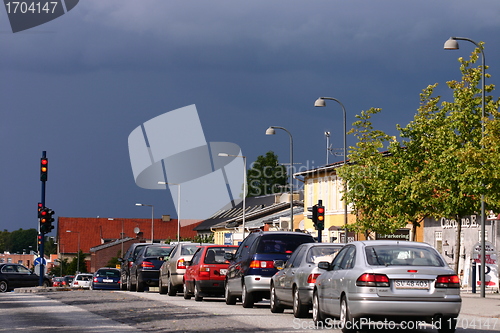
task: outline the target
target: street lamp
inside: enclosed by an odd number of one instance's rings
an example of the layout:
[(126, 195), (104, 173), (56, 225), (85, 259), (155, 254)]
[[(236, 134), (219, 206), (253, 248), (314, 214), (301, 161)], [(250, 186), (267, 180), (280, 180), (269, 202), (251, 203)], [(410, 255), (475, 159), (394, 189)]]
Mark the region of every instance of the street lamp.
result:
[[(467, 41), (472, 43), (480, 50), (482, 57), (482, 107), (481, 128), (482, 138), (484, 138), (485, 126), (484, 122), (485, 114), (485, 57), (483, 48), (479, 44), (472, 40), (468, 38), (460, 37), (451, 37), (444, 43), (444, 50), (455, 50), (459, 49), (459, 45), (457, 40), (462, 40)], [(485, 298), (485, 263), (486, 265), (485, 258), (485, 206), (484, 193), (481, 196), (481, 265), (480, 270), (481, 290), (481, 297)], [(485, 145), (481, 144), (481, 148), (483, 149)]]
[(76, 231), (66, 230), (66, 232), (71, 233), (77, 233), (78, 235), (78, 244), (77, 261), (77, 268), (76, 273), (79, 273), (79, 260), (80, 244), (80, 232)]
[(158, 184), (161, 185), (176, 185), (178, 186), (177, 211), (177, 218), (178, 222), (177, 229), (177, 241), (179, 244), (180, 240), (180, 230), (181, 210), (181, 200), (180, 202), (181, 196), (181, 185), (178, 183), (170, 183), (162, 181), (158, 181)]
[(226, 153), (222, 152), (218, 154), (218, 156), (223, 157), (239, 157), (243, 158), (244, 163), (243, 184), (243, 202), (242, 206), (243, 210), (242, 217), (242, 229), (243, 227), (242, 236), (242, 240), (246, 239), (245, 238), (245, 220), (246, 200), (246, 195), (247, 189), (246, 191), (247, 186), (246, 175), (246, 156), (238, 155), (233, 155)]
[(154, 243), (154, 205), (150, 205), (146, 204), (136, 203), (136, 206), (145, 206), (150, 207), (152, 208), (151, 229), (151, 243)]
[[(332, 100), (337, 102), (342, 107), (343, 115), (343, 148), (344, 160), (343, 164), (345, 167), (347, 161), (346, 144), (346, 137), (347, 133), (346, 128), (346, 111), (344, 106), (338, 99), (329, 97), (320, 97), (315, 101), (314, 106), (317, 107), (326, 107), (326, 103), (325, 100)], [(344, 199), (344, 227), (347, 227), (348, 222), (347, 209), (347, 201), (348, 200)], [(347, 193), (347, 183), (348, 182), (344, 181), (344, 197)], [(346, 233), (345, 238), (345, 242), (347, 242), (347, 228), (345, 231)]]
[(270, 126), (266, 131), (266, 135), (275, 135), (275, 129), (279, 129), (283, 130), (287, 132), (290, 138), (290, 176), (289, 174), (290, 180), (289, 182), (290, 188), (290, 229), (293, 230), (293, 139), (291, 133), (286, 129), (282, 127), (276, 126)]

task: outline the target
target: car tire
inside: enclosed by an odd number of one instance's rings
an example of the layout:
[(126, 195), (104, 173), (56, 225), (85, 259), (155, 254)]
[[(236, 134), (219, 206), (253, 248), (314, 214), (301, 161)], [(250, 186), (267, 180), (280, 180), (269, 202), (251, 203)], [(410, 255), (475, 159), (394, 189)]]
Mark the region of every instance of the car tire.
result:
[(252, 293), (248, 291), (245, 284), (243, 284), (242, 289), (242, 297), (241, 295), (242, 302), (242, 306), (245, 308), (253, 308), (254, 304), (254, 298)]
[(194, 299), (195, 301), (200, 302), (203, 300), (203, 296), (201, 296), (199, 285), (195, 282), (197, 281), (193, 281), (194, 287)]
[(46, 280), (43, 281), (43, 286), (44, 288), (51, 287), (51, 285), (50, 281)]
[(176, 296), (177, 292), (176, 288), (173, 286), (171, 280), (170, 275), (168, 275), (168, 281), (167, 279), (168, 286), (168, 290), (167, 294), (170, 296)]
[(9, 291), (9, 289), (7, 281), (0, 281), (0, 291), (1, 293), (5, 293), (5, 292)]
[(270, 309), (272, 313), (282, 313), (284, 312), (284, 308), (283, 307), (279, 305), (279, 301), (276, 296), (275, 288), (274, 284), (271, 284), (270, 297)]
[(323, 324), (324, 318), (325, 320), (324, 314), (323, 314), (319, 305), (319, 297), (317, 293), (318, 292), (314, 292), (313, 296), (312, 315), (313, 321), (316, 327), (318, 327)]
[(453, 333), (456, 331), (457, 319), (458, 318), (452, 317), (444, 317), (442, 318), (441, 319), (441, 324), (439, 329), (438, 330), (439, 333)]
[(135, 291), (136, 286), (134, 283), (133, 285), (130, 277), (129, 275), (129, 279), (127, 281), (127, 290), (130, 291)]
[(235, 296), (231, 295), (228, 284), (228, 282), (226, 279), (225, 284), (225, 289), (224, 287), (225, 292), (224, 295), (226, 304), (229, 305), (235, 305), (236, 303), (237, 298)]
[(347, 301), (345, 296), (341, 298), (340, 311), (340, 321), (342, 329), (340, 330), (344, 333), (353, 333), (357, 332), (357, 320), (353, 318), (352, 317), (350, 313)]
[(309, 309), (307, 304), (303, 304), (300, 299), (299, 290), (299, 289), (296, 285), (293, 291), (293, 313), (295, 318), (303, 318), (307, 316), (309, 312)]
[(183, 286), (183, 295), (184, 299), (189, 300), (187, 299), (191, 299), (191, 295), (188, 290), (187, 281), (184, 281)]
[(162, 278), (160, 276), (159, 281), (159, 294), (167, 294), (168, 290), (168, 288), (164, 286), (162, 282)]
[(142, 281), (141, 280), (139, 275), (137, 275), (136, 278), (136, 292), (144, 292), (145, 288), (144, 282)]

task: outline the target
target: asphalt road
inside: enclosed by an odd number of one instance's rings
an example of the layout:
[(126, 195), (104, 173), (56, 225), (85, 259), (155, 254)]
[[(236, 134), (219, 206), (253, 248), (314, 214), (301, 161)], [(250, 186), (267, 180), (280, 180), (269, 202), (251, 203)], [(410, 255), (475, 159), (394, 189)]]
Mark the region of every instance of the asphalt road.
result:
[[(312, 322), (312, 318), (298, 319), (294, 318), (290, 310), (285, 310), (285, 314), (272, 314), (269, 309), (268, 301), (259, 303), (252, 309), (244, 309), (239, 303), (234, 306), (227, 306), (222, 298), (208, 298), (201, 302), (190, 300), (184, 300), (182, 296), (172, 297), (154, 292), (137, 293), (117, 291), (78, 291), (36, 293), (12, 293), (0, 294), (0, 332), (62, 332), (66, 333), (93, 332), (105, 333), (110, 332), (280, 332), (312, 332), (316, 330)], [(433, 333), (438, 331), (427, 327), (419, 330), (407, 330), (395, 329), (390, 332), (423, 333)], [(484, 329), (459, 328), (456, 332), (483, 332), (500, 331), (499, 327)], [(337, 329), (329, 329), (328, 332), (341, 332)], [(378, 332), (386, 332), (389, 330), (378, 330)]]

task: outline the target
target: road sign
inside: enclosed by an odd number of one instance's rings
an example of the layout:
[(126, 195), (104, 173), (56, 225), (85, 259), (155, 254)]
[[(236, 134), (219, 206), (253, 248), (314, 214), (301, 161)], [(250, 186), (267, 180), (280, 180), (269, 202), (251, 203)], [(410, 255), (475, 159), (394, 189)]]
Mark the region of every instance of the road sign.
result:
[(35, 266), (43, 264), (44, 266), (48, 264), (47, 263), (46, 259), (41, 257), (37, 257), (34, 261), (34, 264)]

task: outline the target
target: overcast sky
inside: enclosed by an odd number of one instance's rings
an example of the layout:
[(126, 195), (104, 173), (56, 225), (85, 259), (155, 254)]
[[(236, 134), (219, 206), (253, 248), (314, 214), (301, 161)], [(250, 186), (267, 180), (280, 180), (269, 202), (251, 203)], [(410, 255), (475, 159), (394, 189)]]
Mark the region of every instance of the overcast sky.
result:
[[(496, 0), (427, 0), (413, 1), (265, 0), (240, 1), (198, 0), (183, 1), (153, 0), (82, 0), (70, 12), (50, 22), (19, 33), (12, 33), (4, 7), (0, 8), (0, 89), (1, 105), (0, 230), (37, 228), (36, 204), (41, 200), (39, 161), (43, 150), (49, 158), (49, 177), (46, 190), (46, 205), (56, 211), (56, 216), (77, 217), (146, 218), (151, 216), (150, 207), (135, 207), (136, 202), (154, 205), (157, 219), (163, 214), (176, 216), (170, 192), (141, 189), (135, 184), (128, 152), (128, 136), (136, 127), (161, 114), (192, 104), (196, 105), (207, 141), (233, 142), (240, 146), (249, 163), (270, 150), (276, 152), (283, 163), (289, 160), (289, 137), (283, 130), (266, 137), (265, 130), (271, 125), (284, 127), (294, 136), (294, 162), (307, 169), (326, 164), (325, 131), (332, 131), (331, 142), (334, 149), (342, 148), (342, 110), (337, 103), (329, 101), (326, 108), (313, 108), (314, 101), (320, 96), (336, 97), (346, 108), (348, 130), (360, 111), (375, 107), (384, 109), (374, 120), (376, 128), (396, 136), (396, 124), (406, 125), (413, 117), (419, 102), (419, 92), (429, 84), (440, 83), (438, 93), (449, 99), (445, 81), (461, 78), (457, 58), (469, 56), (475, 45), (462, 40), (459, 51), (443, 51), (443, 44), (452, 35), (485, 42), (486, 63), (493, 77), (486, 82), (498, 84), (500, 72), (500, 2)], [(342, 160), (343, 156), (330, 156), (330, 162)], [(348, 137), (348, 146), (355, 143), (353, 137)]]

